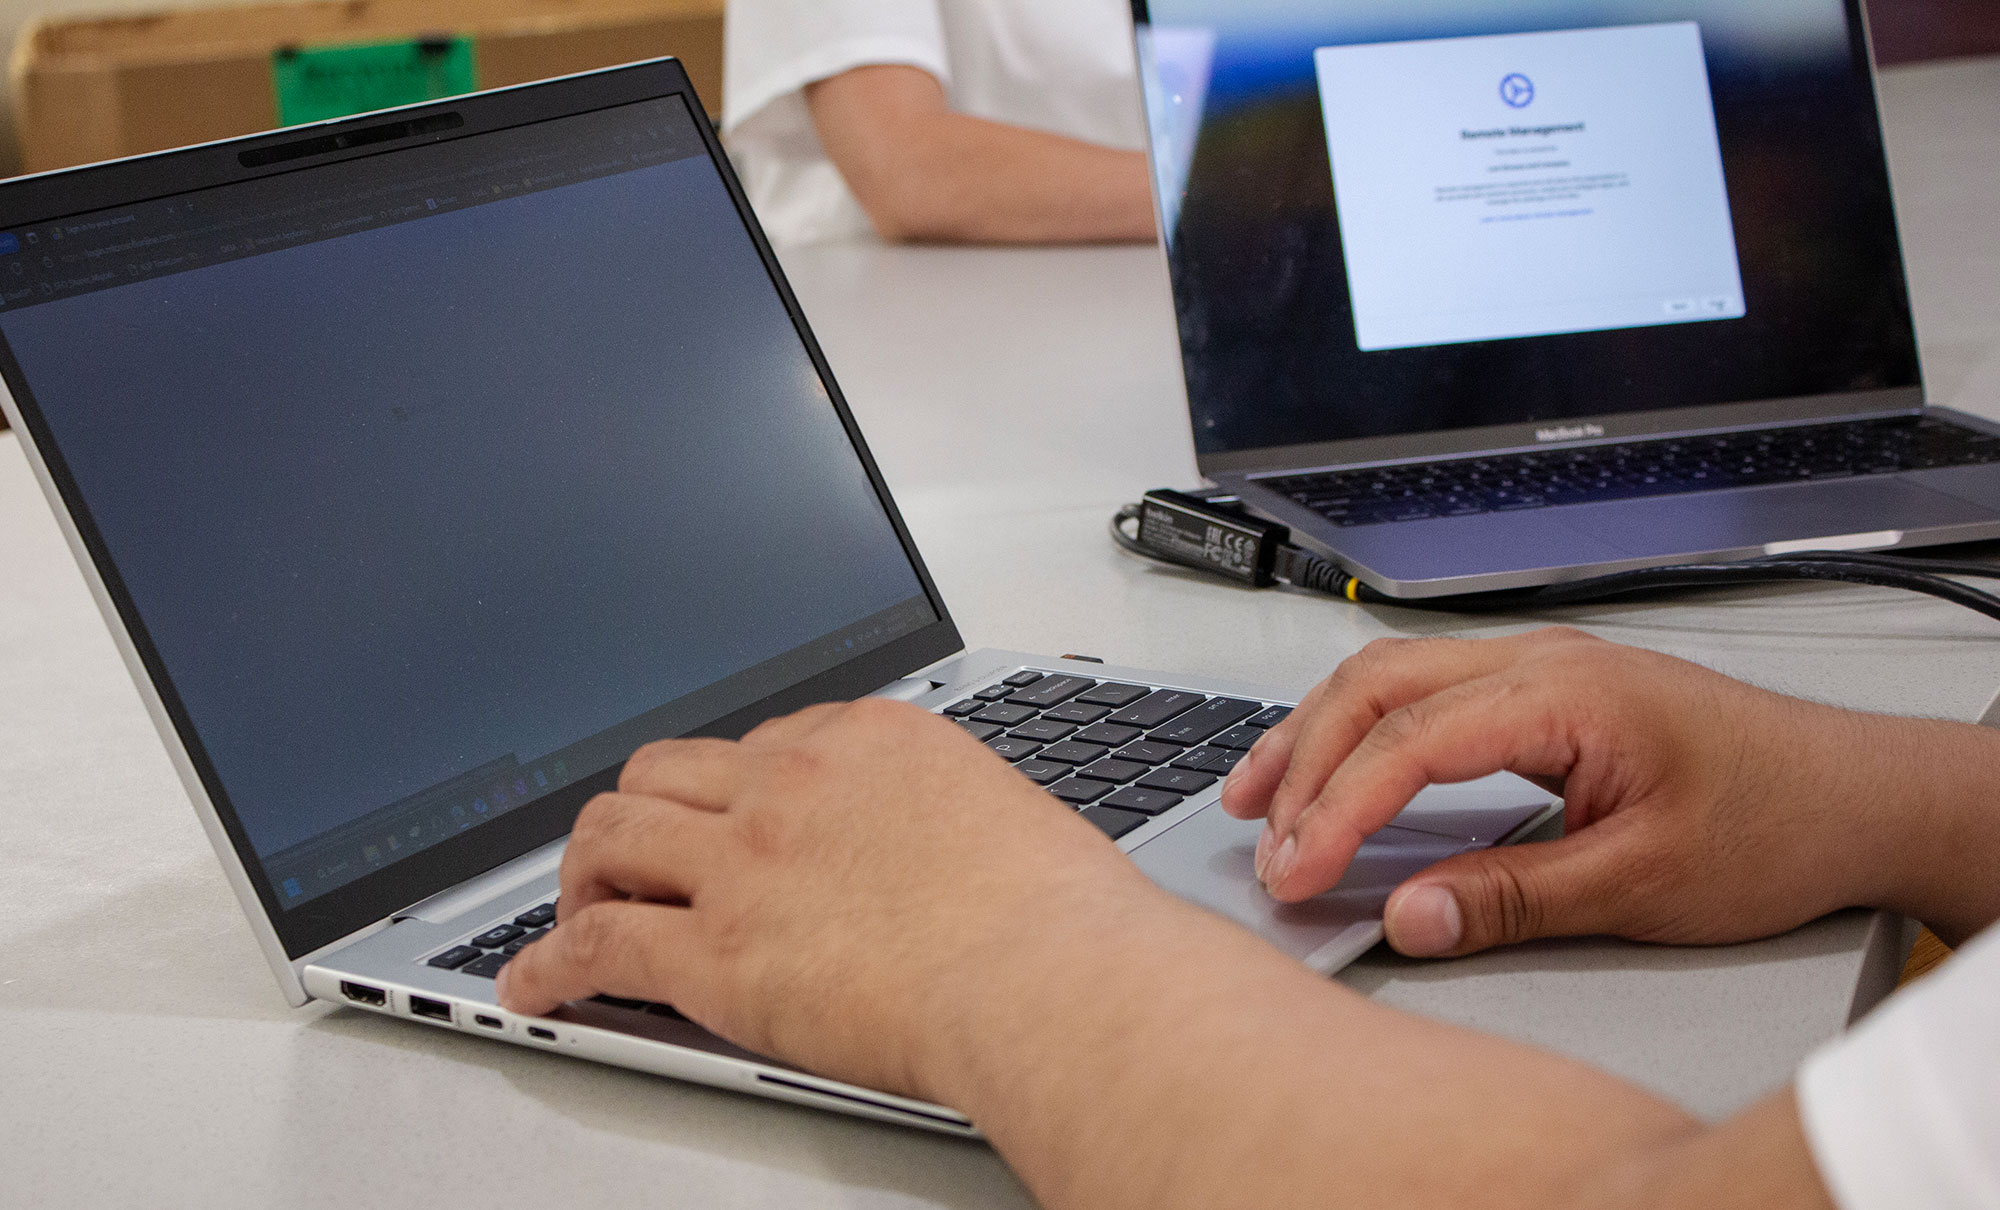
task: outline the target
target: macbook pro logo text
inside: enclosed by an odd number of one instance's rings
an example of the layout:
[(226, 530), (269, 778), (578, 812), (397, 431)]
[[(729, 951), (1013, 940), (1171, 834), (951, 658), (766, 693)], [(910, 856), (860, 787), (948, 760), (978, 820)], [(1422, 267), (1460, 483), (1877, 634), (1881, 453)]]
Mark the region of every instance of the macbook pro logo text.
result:
[(1541, 443), (1562, 442), (1606, 437), (1606, 428), (1597, 424), (1584, 424), (1582, 425), (1560, 426), (1536, 429), (1535, 434), (1536, 440)]

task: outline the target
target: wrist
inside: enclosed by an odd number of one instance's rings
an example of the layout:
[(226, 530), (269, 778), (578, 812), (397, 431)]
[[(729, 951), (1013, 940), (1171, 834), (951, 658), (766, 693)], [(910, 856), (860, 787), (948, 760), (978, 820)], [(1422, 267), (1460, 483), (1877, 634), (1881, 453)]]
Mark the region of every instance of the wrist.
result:
[(1131, 870), (1132, 885), (1078, 887), (1039, 897), (1033, 909), (988, 932), (982, 944), (925, 1000), (929, 1024), (914, 1060), (923, 1093), (966, 1113), (990, 1133), (1000, 1122), (1043, 1112), (1056, 1104), (1095, 1105), (1094, 1094), (1068, 1095), (1060, 1091), (1070, 1081), (1101, 1087), (1132, 1046), (1144, 1045), (1149, 1023), (1161, 1017), (1190, 1017), (1189, 998), (1214, 996), (1234, 982), (1223, 974), (1243, 949), (1261, 950), (1250, 937), (1154, 887)]
[(2000, 861), (2000, 731), (1974, 725), (1928, 720), (1901, 720), (1895, 736), (1900, 784), (1880, 801), (1891, 829), (1864, 835), (1859, 842), (1881, 855), (1879, 883), (1864, 904), (1895, 910), (1928, 925), (1950, 944), (1957, 945), (2000, 918), (2000, 891), (1990, 873)]

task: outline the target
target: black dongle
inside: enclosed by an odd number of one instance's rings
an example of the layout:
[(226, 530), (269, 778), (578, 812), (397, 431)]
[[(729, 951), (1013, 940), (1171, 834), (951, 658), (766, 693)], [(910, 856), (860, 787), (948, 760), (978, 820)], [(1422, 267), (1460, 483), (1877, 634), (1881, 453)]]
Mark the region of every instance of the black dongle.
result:
[(1290, 540), (1288, 528), (1237, 512), (1181, 492), (1163, 489), (1146, 492), (1141, 505), (1137, 541), (1160, 556), (1256, 587), (1267, 587), (1277, 582), (1273, 573), (1278, 550)]

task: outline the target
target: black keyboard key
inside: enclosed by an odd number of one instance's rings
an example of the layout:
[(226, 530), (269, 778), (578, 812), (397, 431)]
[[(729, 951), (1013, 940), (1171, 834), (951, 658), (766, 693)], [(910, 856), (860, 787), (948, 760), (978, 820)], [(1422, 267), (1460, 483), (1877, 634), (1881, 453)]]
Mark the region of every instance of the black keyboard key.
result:
[(984, 702), (993, 702), (1008, 698), (1015, 690), (1005, 685), (994, 685), (978, 691), (974, 696), (977, 701)]
[(1113, 714), (1111, 722), (1151, 729), (1208, 700), (1203, 695), (1182, 691), (1158, 690)]
[(539, 940), (549, 932), (546, 927), (529, 933), (514, 940), (501, 948), (500, 952), (509, 957), (514, 956), (529, 945)]
[(1003, 733), (1004, 728), (994, 723), (980, 722), (969, 719), (959, 719), (958, 724), (977, 739), (984, 741), (989, 740)]
[(482, 950), (463, 945), (453, 947), (429, 960), (428, 965), (435, 968), (450, 970), (456, 970), (482, 955)]
[(606, 995), (599, 995), (591, 998), (591, 1002), (610, 1007), (631, 1011), (645, 1011), (648, 1006), (648, 1002), (641, 1000), (619, 998)]
[(1114, 747), (1124, 745), (1140, 738), (1143, 734), (1142, 729), (1107, 722), (1094, 725), (1077, 734), (1075, 738), (1081, 742), (1102, 744)]
[(1150, 816), (1159, 814), (1181, 804), (1184, 800), (1183, 796), (1159, 790), (1128, 786), (1103, 799), (1104, 806), (1139, 812)]
[(941, 713), (948, 717), (956, 719), (965, 717), (976, 713), (985, 707), (985, 703), (974, 699), (966, 699), (944, 708)]
[(1058, 705), (1095, 686), (1097, 682), (1087, 678), (1063, 675), (1052, 675), (1044, 678), (1033, 685), (1016, 693), (1011, 701), (1035, 707), (1049, 707)]
[(1183, 750), (1177, 746), (1146, 741), (1142, 741), (1128, 745), (1113, 754), (1118, 758), (1153, 765), (1164, 764), (1182, 755)]
[(1068, 741), (1047, 747), (1040, 755), (1043, 760), (1075, 765), (1088, 764), (1105, 756), (1109, 751), (1108, 747)]
[(1215, 698), (1181, 714), (1170, 722), (1154, 731), (1149, 738), (1159, 741), (1187, 745), (1202, 744), (1262, 709), (1257, 703), (1225, 698)]
[(1190, 750), (1171, 762), (1174, 768), (1199, 771), (1207, 769), (1212, 760), (1225, 751), (1208, 745)]
[(1265, 730), (1245, 724), (1229, 728), (1209, 742), (1217, 747), (1236, 750), (1246, 750), (1263, 737)]
[(1042, 751), (1044, 744), (1011, 736), (1002, 735), (987, 741), (989, 747), (1011, 762), (1016, 762), (1030, 758)]
[(1248, 754), (1244, 751), (1220, 749), (1208, 760), (1203, 771), (1227, 775)]
[(1009, 702), (990, 705), (972, 717), (972, 721), (995, 724), (1005, 727), (1013, 727), (1035, 717), (1036, 709), (1010, 700)]
[(1011, 734), (1016, 737), (1042, 743), (1058, 742), (1071, 736), (1078, 728), (1073, 724), (1052, 722), (1044, 718), (1034, 720), (1015, 729)]
[(1116, 708), (1128, 705), (1146, 696), (1149, 690), (1143, 686), (1106, 682), (1079, 696), (1077, 700), (1090, 704), (1105, 705)]
[(498, 952), (490, 952), (460, 968), (462, 973), (484, 978), (494, 978), (510, 959), (509, 955)]
[(556, 921), (557, 909), (555, 903), (547, 903), (532, 908), (515, 917), (513, 923), (524, 928), (537, 929), (546, 927)]
[(1275, 726), (1289, 716), (1294, 708), (1283, 706), (1271, 706), (1247, 721), (1247, 725), (1267, 729)]
[(1149, 772), (1149, 765), (1112, 758), (1106, 758), (1092, 763), (1078, 770), (1078, 776), (1108, 781), (1123, 785)]
[(1112, 712), (1110, 707), (1077, 702), (1071, 702), (1047, 711), (1042, 715), (1043, 719), (1082, 725), (1093, 724), (1103, 719)]
[(1076, 777), (1072, 777), (1049, 787), (1049, 792), (1063, 801), (1080, 806), (1094, 802), (1116, 788), (1110, 783)]
[(519, 926), (512, 924), (502, 924), (470, 940), (469, 944), (485, 949), (496, 949), (522, 935), (526, 931)]
[(1096, 826), (1114, 841), (1122, 838), (1148, 821), (1148, 815), (1104, 806), (1093, 806), (1081, 812), (1082, 817)]
[(1003, 684), (1013, 688), (1024, 688), (1035, 684), (1044, 678), (1044, 674), (1033, 671), (1023, 670), (1004, 679)]
[(1031, 759), (1015, 765), (1016, 770), (1037, 784), (1046, 786), (1073, 773), (1073, 766), (1039, 759)]
[(1170, 793), (1185, 795), (1197, 793), (1214, 785), (1217, 779), (1214, 775), (1185, 769), (1170, 768), (1150, 772), (1139, 780), (1140, 788), (1164, 791)]

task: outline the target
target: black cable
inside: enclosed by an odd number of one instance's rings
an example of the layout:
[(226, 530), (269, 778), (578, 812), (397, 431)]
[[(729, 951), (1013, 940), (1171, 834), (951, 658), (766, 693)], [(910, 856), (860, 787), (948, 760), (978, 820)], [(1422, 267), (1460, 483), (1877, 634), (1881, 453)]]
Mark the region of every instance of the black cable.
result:
[[(1396, 598), (1369, 586), (1334, 563), (1290, 543), (1282, 527), (1272, 527), (1278, 544), (1272, 563), (1275, 581), (1357, 602), (1445, 612), (1480, 613), (1526, 610), (1610, 600), (1642, 594), (1739, 585), (1787, 582), (1830, 582), (1893, 588), (1932, 596), (2000, 620), (2000, 596), (1962, 584), (1947, 576), (2000, 579), (2000, 567), (1970, 562), (1862, 552), (1801, 552), (1726, 563), (1682, 564), (1620, 572), (1577, 581), (1523, 589), (1420, 599)], [(1143, 558), (1213, 573), (1214, 567), (1149, 544), (1125, 530), (1128, 523), (1142, 518), (1142, 505), (1127, 505), (1111, 521), (1112, 535), (1120, 547)]]

